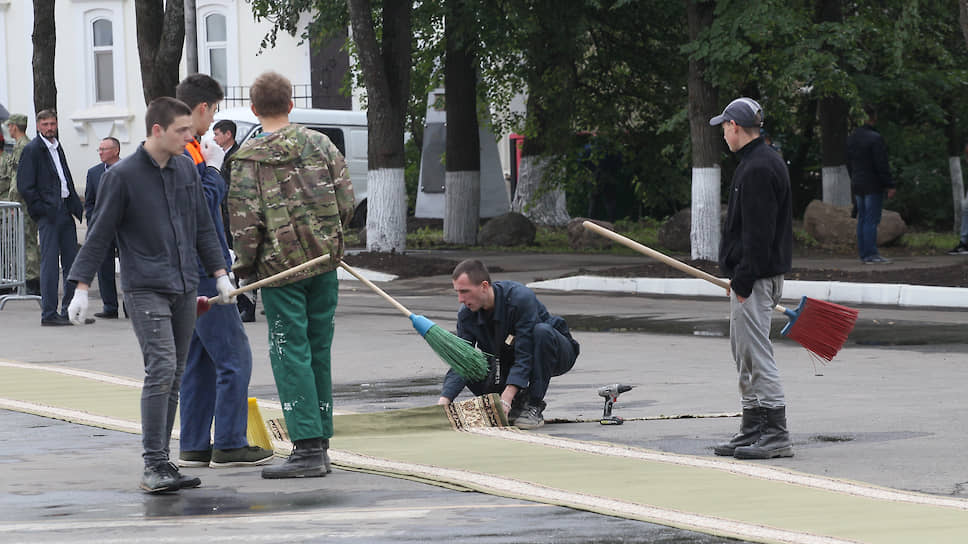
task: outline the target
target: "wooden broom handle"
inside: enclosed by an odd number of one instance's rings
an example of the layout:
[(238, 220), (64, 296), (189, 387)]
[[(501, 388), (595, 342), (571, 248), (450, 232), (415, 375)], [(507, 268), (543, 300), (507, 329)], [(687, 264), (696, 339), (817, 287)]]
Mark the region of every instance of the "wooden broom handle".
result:
[(666, 255), (589, 221), (584, 221), (583, 225), (586, 229), (590, 230), (639, 252), (651, 257), (692, 276), (705, 280), (725, 289), (729, 289), (729, 282), (723, 280), (705, 272)]
[(355, 277), (365, 285), (389, 302), (408, 318), (413, 314), (409, 310), (400, 303), (354, 269), (341, 260), (338, 265)]
[[(283, 279), (316, 265), (327, 262), (330, 258), (329, 253), (321, 256), (314, 258), (306, 262), (263, 279), (236, 289), (230, 292), (230, 296), (236, 296), (243, 293), (255, 290)], [(217, 296), (208, 298), (209, 304), (213, 304)]]
[[(650, 248), (589, 221), (584, 221), (583, 225), (585, 228), (658, 260), (670, 266), (690, 275), (710, 282), (718, 286), (728, 290), (730, 287), (730, 283)], [(787, 308), (779, 304), (774, 306), (774, 310), (783, 313), (787, 313)]]

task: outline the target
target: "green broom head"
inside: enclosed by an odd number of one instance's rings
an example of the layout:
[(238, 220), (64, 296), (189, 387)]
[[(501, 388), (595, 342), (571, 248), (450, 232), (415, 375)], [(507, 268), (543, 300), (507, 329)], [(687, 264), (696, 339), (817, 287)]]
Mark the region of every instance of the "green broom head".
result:
[(424, 338), (435, 353), (467, 382), (479, 382), (486, 377), (488, 368), (487, 361), (483, 353), (476, 349), (467, 341), (445, 330), (423, 316), (412, 314), (410, 318), (414, 327)]

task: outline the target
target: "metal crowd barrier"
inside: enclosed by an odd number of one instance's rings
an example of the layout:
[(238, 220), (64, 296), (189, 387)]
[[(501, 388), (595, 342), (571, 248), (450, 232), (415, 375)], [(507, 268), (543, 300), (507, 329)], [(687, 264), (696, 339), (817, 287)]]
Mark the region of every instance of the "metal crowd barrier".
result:
[(0, 295), (0, 309), (1, 311), (9, 300), (36, 300), (40, 305), (42, 297), (27, 294), (26, 285), (24, 216), (20, 204), (15, 202), (0, 201), (0, 290), (13, 291), (6, 294)]

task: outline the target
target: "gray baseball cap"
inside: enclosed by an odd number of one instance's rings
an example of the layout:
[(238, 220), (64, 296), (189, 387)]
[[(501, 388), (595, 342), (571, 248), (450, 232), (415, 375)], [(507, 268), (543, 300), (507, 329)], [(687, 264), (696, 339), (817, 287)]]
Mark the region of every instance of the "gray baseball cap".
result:
[[(761, 105), (751, 98), (741, 97), (730, 102), (721, 114), (710, 119), (709, 124), (712, 126), (717, 126), (727, 121), (734, 121), (737, 125), (745, 127), (757, 127), (762, 126), (762, 121), (765, 117)], [(756, 113), (760, 113), (760, 120), (756, 119)]]

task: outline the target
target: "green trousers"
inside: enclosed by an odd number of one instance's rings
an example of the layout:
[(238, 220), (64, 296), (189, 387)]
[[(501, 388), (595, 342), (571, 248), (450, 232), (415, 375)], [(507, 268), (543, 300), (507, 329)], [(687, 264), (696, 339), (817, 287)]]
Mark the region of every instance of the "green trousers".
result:
[(333, 420), (331, 362), (331, 348), (334, 331), (334, 318), (338, 295), (337, 272), (331, 271), (287, 285), (262, 289), (264, 307), (268, 325), (270, 360), (290, 439), (299, 440), (318, 438), (329, 439), (333, 434)]

